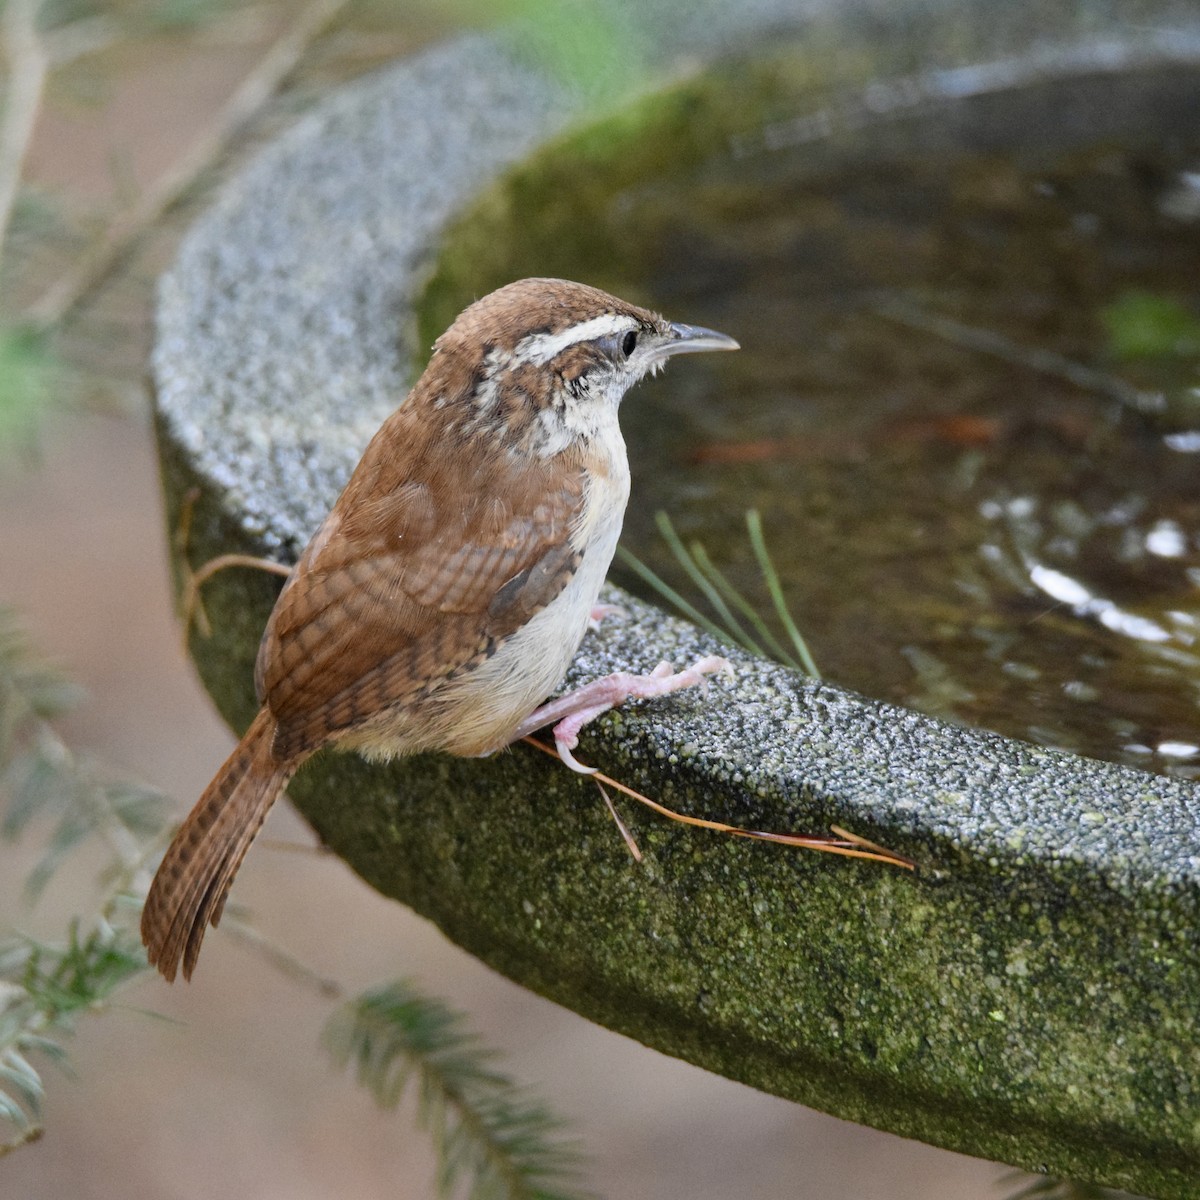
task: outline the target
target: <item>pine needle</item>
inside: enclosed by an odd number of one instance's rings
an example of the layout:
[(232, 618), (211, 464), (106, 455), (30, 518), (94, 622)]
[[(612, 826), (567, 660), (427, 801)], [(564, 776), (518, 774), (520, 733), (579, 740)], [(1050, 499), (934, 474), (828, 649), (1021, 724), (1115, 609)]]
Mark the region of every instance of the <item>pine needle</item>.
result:
[(748, 619), (765, 644), (768, 652), (762, 657), (771, 657), (795, 669), (802, 669), (800, 663), (782, 645), (757, 611), (716, 566), (701, 543), (695, 540), (690, 548), (697, 565), (730, 602)]
[(643, 856), (636, 841), (617, 811), (611, 798), (599, 779), (592, 776), (609, 812), (634, 860), (640, 864), (643, 860)]
[(821, 676), (807, 645), (791, 616), (778, 575), (765, 544), (760, 514), (754, 508), (746, 512), (746, 523), (753, 549), (779, 619), (790, 637), (806, 672), (812, 677), (819, 680)]
[(731, 611), (721, 593), (707, 577), (689, 550), (678, 536), (667, 513), (661, 510), (655, 516), (658, 529), (679, 563), (716, 611), (735, 641), (757, 657), (766, 657), (762, 649), (757, 645)]
[[(601, 772), (595, 772), (588, 777), (609, 786), (657, 813), (679, 823), (733, 836), (765, 841), (842, 856), (877, 861), (910, 870), (916, 870), (916, 862), (837, 826), (831, 827), (835, 836), (783, 833), (747, 829), (708, 819), (687, 815), (671, 809)], [(558, 759), (558, 751), (532, 737), (521, 739), (543, 753)]]
[(623, 546), (617, 545), (617, 556), (653, 589), (693, 622), (721, 641), (728, 644), (734, 641), (730, 633), (719, 626), (705, 615), (668, 584), (650, 568)]
[[(820, 673), (806, 643), (789, 611), (778, 574), (765, 543), (760, 516), (756, 510), (747, 510), (746, 520), (751, 546), (777, 616), (795, 650), (795, 654), (787, 650), (769, 628), (762, 616), (715, 565), (698, 539), (685, 546), (666, 512), (659, 510), (655, 518), (658, 529), (675, 559), (716, 612), (720, 623), (711, 619), (643, 562), (621, 545), (617, 552), (621, 561), (628, 566), (661, 597), (694, 623), (724, 642), (735, 644), (758, 657), (771, 658), (820, 680)], [(735, 613), (734, 608), (749, 623), (760, 641), (756, 641)]]

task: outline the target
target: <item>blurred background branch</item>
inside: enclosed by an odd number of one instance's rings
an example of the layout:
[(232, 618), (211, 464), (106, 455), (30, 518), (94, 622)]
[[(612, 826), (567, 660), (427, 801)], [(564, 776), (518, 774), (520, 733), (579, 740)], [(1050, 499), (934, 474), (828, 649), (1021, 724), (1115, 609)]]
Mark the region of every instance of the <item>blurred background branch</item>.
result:
[[(24, 164), (33, 133), (48, 70), (49, 62), (37, 29), (37, 22), (40, 0), (7, 0), (2, 15), (2, 30), (8, 79), (0, 131), (0, 252), (4, 246), (19, 188)], [(4, 269), (0, 254), (0, 272)]]

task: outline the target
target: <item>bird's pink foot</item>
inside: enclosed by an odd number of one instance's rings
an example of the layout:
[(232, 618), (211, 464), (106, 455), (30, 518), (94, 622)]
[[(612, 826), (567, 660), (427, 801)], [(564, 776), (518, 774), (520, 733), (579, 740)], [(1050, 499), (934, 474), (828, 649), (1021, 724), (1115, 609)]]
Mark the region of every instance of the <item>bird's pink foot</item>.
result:
[(595, 769), (579, 763), (572, 754), (582, 728), (591, 721), (628, 699), (650, 699), (705, 683), (708, 675), (718, 672), (733, 672), (730, 663), (720, 656), (709, 656), (678, 673), (666, 662), (660, 663), (648, 676), (618, 672), (586, 685), (567, 695), (548, 702), (529, 715), (514, 732), (512, 740), (516, 741), (547, 725), (553, 724), (555, 745), (561, 759), (571, 769), (583, 774), (593, 774)]
[(588, 622), (588, 630), (595, 631), (599, 629), (603, 620), (610, 616), (624, 616), (626, 610), (619, 605), (607, 604), (597, 604), (590, 611)]

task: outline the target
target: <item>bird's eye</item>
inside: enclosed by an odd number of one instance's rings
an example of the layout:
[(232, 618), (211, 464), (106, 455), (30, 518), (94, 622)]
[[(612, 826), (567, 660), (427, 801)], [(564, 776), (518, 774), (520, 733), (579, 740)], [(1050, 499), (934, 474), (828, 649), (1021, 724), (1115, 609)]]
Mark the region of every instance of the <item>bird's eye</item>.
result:
[(621, 343), (621, 351), (627, 359), (633, 353), (637, 346), (638, 340), (638, 334), (636, 330), (630, 330), (624, 336)]

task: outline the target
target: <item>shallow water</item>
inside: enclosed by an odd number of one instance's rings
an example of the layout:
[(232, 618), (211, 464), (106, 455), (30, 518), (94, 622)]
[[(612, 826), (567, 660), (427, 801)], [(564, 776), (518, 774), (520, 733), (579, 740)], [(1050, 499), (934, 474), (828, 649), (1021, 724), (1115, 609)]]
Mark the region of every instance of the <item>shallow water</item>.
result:
[[(1200, 73), (1171, 66), (1029, 83), (948, 100), (927, 91), (866, 94), (855, 103), (802, 96), (790, 116), (773, 97), (773, 118), (739, 133), (702, 161), (618, 186), (592, 209), (606, 253), (604, 281), (685, 320), (709, 324), (739, 337), (743, 352), (684, 363), (629, 396), (622, 411), (635, 479), (624, 544), (678, 586), (684, 579), (654, 526), (654, 511), (664, 508), (685, 540), (696, 539), (763, 612), (770, 608), (744, 529), (744, 509), (758, 507), (793, 612), (826, 678), (865, 693), (1013, 736), (1174, 774), (1200, 775), (1200, 124)], [(616, 570), (620, 581), (646, 594), (628, 570)], [(550, 264), (570, 274), (569, 255)]]

